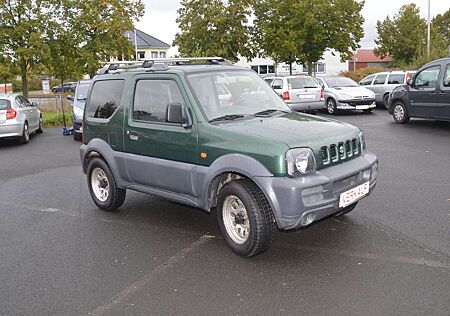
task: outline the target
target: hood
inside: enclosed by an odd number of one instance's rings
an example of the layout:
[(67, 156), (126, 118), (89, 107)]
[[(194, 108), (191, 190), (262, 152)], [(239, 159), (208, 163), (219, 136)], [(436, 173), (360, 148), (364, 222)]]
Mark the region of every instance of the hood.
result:
[(331, 91), (335, 93), (341, 94), (345, 94), (354, 97), (358, 97), (365, 96), (370, 97), (374, 96), (374, 93), (370, 90), (366, 88), (357, 86), (359, 87), (345, 87), (327, 88)]
[(308, 147), (316, 151), (320, 150), (321, 146), (327, 146), (331, 144), (336, 144), (341, 141), (350, 140), (359, 136), (359, 129), (349, 124), (306, 114), (300, 114), (295, 112), (277, 116), (267, 117), (260, 117), (224, 122), (217, 125), (224, 129), (228, 129), (233, 132), (262, 137), (286, 144), (289, 148), (304, 147)]

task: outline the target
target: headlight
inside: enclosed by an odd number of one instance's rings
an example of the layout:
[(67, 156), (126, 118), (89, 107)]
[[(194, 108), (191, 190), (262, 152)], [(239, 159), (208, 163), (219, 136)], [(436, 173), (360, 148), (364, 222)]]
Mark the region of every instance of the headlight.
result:
[(365, 154), (366, 150), (366, 143), (364, 134), (361, 130), (359, 134), (359, 135), (361, 146), (362, 155), (363, 154)]
[(339, 94), (339, 98), (342, 100), (347, 100), (352, 98), (352, 96), (344, 94)]
[(287, 172), (289, 176), (302, 175), (310, 174), (316, 172), (316, 162), (313, 151), (308, 148), (297, 148), (295, 149), (288, 150), (286, 154)]
[(76, 116), (81, 117), (83, 116), (83, 109), (82, 109), (78, 107), (73, 107), (73, 111)]

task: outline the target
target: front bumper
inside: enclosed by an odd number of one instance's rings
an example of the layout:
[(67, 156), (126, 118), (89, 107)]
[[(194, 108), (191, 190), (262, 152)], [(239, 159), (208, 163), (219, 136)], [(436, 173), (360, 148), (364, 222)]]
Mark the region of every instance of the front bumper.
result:
[(344, 110), (362, 110), (366, 109), (375, 108), (376, 107), (376, 103), (374, 98), (370, 98), (372, 99), (355, 99), (343, 100), (339, 100), (336, 104), (337, 109)]
[[(264, 192), (270, 203), (279, 228), (283, 230), (301, 228), (330, 215), (341, 212), (343, 208), (339, 208), (339, 200), (340, 194), (363, 183), (369, 181), (369, 194), (372, 192), (376, 184), (378, 169), (377, 157), (373, 154), (368, 152), (362, 156), (340, 164), (317, 171), (314, 175), (296, 178), (282, 177), (256, 177), (255, 181)], [(313, 218), (312, 222), (308, 221), (306, 225), (304, 220), (307, 215)]]

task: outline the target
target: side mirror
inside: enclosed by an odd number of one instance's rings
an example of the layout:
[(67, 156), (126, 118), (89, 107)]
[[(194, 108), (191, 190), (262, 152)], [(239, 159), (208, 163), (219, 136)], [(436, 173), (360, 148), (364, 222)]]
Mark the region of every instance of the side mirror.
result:
[(189, 120), (187, 120), (183, 114), (183, 106), (179, 103), (171, 103), (167, 105), (166, 110), (166, 122), (171, 123), (181, 124), (184, 127), (189, 127), (190, 125)]
[(31, 106), (36, 107), (38, 106), (37, 102), (33, 102), (35, 101), (31, 102)]
[(68, 100), (73, 102), (74, 101), (74, 97), (71, 95), (69, 95), (65, 98)]

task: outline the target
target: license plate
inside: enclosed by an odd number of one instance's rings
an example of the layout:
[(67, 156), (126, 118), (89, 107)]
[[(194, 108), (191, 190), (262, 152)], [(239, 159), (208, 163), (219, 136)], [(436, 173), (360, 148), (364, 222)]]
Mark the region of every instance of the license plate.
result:
[(339, 207), (342, 208), (347, 206), (353, 203), (369, 193), (369, 181), (368, 181), (364, 183), (347, 191), (340, 194), (340, 196)]
[(298, 95), (298, 99), (314, 99), (314, 94), (298, 94), (297, 97)]
[(0, 111), (0, 123), (4, 123), (6, 120), (6, 111)]

